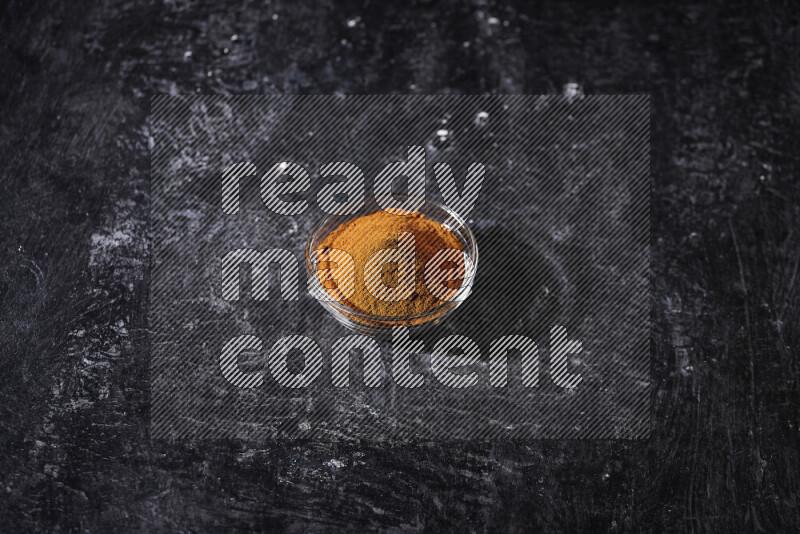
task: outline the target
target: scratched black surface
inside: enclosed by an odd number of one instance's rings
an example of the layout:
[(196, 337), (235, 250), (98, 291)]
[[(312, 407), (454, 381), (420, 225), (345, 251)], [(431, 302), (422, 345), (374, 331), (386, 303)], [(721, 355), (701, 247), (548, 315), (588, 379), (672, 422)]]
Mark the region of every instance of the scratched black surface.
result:
[[(411, 8), (367, 0), (349, 3), (170, 1), (156, 4), (10, 1), (2, 5), (0, 69), (0, 211), (0, 531), (208, 531), (216, 529), (313, 531), (364, 528), (395, 530), (587, 530), (796, 531), (799, 525), (798, 498), (800, 442), (798, 384), (800, 220), (798, 150), (800, 105), (800, 20), (792, 3), (717, 2), (710, 5), (653, 6), (420, 2)], [(652, 93), (652, 334), (653, 414), (651, 439), (643, 442), (542, 441), (523, 444), (414, 445), (322, 444), (284, 441), (255, 449), (237, 441), (167, 445), (148, 440), (148, 305), (149, 95), (165, 93), (558, 93), (574, 81), (587, 93)]]

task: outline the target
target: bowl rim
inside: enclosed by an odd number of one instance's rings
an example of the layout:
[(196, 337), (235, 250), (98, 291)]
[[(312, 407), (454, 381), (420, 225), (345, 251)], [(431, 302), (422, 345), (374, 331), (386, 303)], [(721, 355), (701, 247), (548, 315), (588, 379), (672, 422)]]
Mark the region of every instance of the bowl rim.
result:
[[(467, 298), (472, 288), (477, 272), (479, 255), (477, 241), (472, 230), (461, 216), (444, 204), (423, 197), (401, 194), (384, 193), (378, 195), (370, 194), (354, 200), (344, 205), (346, 207), (371, 200), (375, 201), (379, 198), (386, 197), (423, 200), (425, 204), (431, 204), (445, 212), (456, 221), (459, 226), (465, 229), (464, 234), (467, 241), (465, 253), (470, 249), (474, 252), (469, 255), (472, 262), (472, 274), (468, 284), (463, 284), (452, 298), (427, 311), (415, 314), (398, 316), (375, 315), (359, 311), (351, 308), (334, 299), (319, 299), (313, 293), (312, 296), (325, 307), (330, 306), (340, 313), (346, 316), (351, 316), (371, 322), (402, 322), (431, 317), (438, 317), (444, 313), (456, 307)], [(355, 215), (349, 215), (328, 214), (314, 224), (307, 238), (305, 248), (305, 263), (309, 284), (316, 291), (323, 290), (315, 283), (316, 271), (312, 269), (311, 255), (311, 245), (314, 238), (321, 228), (333, 217), (355, 217)]]

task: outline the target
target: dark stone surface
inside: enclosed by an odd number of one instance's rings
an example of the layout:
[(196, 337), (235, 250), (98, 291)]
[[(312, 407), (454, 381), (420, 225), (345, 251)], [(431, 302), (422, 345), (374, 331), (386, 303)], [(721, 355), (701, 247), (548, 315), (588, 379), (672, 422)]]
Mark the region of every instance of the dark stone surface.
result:
[[(395, 530), (633, 530), (796, 531), (800, 523), (797, 498), (800, 441), (798, 383), (800, 224), (798, 145), (800, 106), (800, 20), (792, 3), (717, 2), (710, 5), (589, 7), (575, 4), (518, 4), (422, 2), (407, 8), (369, 1), (334, 5), (305, 2), (167, 2), (158, 4), (12, 1), (2, 5), (0, 72), (0, 147), (2, 154), (0, 241), (0, 531), (87, 531), (330, 530), (368, 527)], [(148, 305), (149, 95), (156, 92), (276, 93), (497, 92), (556, 93), (568, 82), (579, 82), (587, 93), (652, 93), (652, 285), (653, 431), (647, 442), (545, 441), (517, 444), (383, 446), (281, 442), (256, 450), (236, 441), (167, 445), (148, 440)]]

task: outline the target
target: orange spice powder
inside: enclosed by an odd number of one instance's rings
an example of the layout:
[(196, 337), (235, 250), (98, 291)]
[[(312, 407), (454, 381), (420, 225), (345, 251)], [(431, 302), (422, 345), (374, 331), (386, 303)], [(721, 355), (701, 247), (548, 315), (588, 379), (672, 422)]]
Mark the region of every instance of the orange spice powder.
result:
[[(316, 249), (323, 253), (328, 249), (336, 249), (344, 251), (351, 255), (355, 263), (355, 286), (351, 296), (346, 298), (332, 286), (323, 284), (330, 295), (343, 304), (356, 311), (373, 315), (400, 317), (428, 312), (445, 302), (429, 291), (425, 283), (425, 268), (429, 260), (442, 249), (454, 249), (462, 251), (464, 247), (456, 235), (445, 226), (427, 218), (422, 213), (397, 210), (379, 210), (343, 223), (324, 238)], [(370, 258), (381, 250), (398, 248), (398, 235), (411, 232), (414, 238), (414, 287), (408, 299), (393, 301), (380, 299), (373, 295), (367, 287), (370, 280), (365, 277), (365, 266)], [(377, 276), (381, 276), (381, 283), (387, 287), (396, 287), (398, 283), (398, 269), (396, 263), (388, 262)], [(452, 297), (460, 287), (461, 280), (453, 280), (444, 284), (452, 291), (444, 299)], [(452, 266), (463, 272), (463, 260)]]

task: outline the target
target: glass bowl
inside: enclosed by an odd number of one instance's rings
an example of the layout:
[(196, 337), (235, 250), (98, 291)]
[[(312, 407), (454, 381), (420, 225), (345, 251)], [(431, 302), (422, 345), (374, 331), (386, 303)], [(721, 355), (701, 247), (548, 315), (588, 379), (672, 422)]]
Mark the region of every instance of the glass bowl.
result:
[[(459, 306), (470, 295), (478, 264), (478, 249), (474, 235), (462, 218), (446, 206), (426, 199), (422, 207), (416, 210), (430, 220), (443, 225), (453, 233), (459, 240), (469, 261), (464, 262), (465, 274), (461, 286), (452, 297), (426, 312), (411, 315), (397, 316), (388, 316), (374, 315), (356, 310), (329, 296), (318, 280), (314, 258), (314, 253), (327, 235), (341, 225), (356, 218), (380, 210), (377, 197), (370, 195), (365, 198), (363, 203), (359, 200), (344, 206), (342, 211), (353, 211), (358, 205), (362, 205), (354, 213), (346, 215), (327, 215), (312, 228), (305, 247), (305, 260), (309, 293), (343, 325), (354, 332), (373, 336), (386, 334), (390, 328), (398, 326), (406, 327), (412, 332), (422, 330), (439, 323)], [(395, 199), (401, 200), (409, 197), (402, 195), (391, 195)]]

